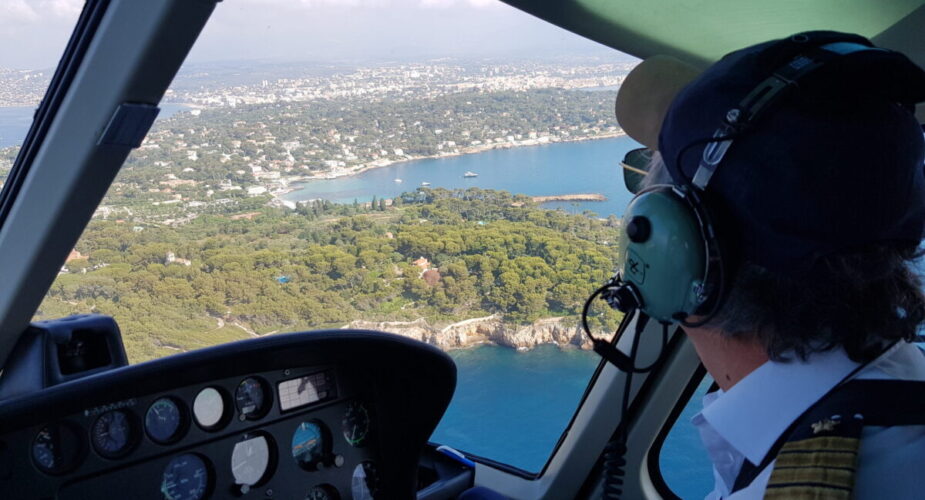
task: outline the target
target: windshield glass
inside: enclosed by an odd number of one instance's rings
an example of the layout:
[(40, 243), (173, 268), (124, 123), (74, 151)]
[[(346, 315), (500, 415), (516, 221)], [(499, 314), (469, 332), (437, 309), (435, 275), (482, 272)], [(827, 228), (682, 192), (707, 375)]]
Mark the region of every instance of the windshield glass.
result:
[(5, 179), (32, 123), (34, 113), (46, 90), (82, 7), (82, 2), (75, 0), (4, 0), (0, 5), (0, 186)]
[[(624, 190), (619, 160), (637, 145), (622, 133), (612, 114), (616, 89), (636, 60), (596, 45), (495, 2), (405, 2), (398, 5), (240, 1), (221, 4), (162, 103), (162, 112), (142, 146), (131, 154), (36, 314), (38, 320), (94, 311), (117, 319), (132, 363), (218, 344), (284, 332), (328, 328), (372, 328), (414, 338), (448, 351), (460, 367), (457, 393), (433, 440), (535, 473), (541, 470), (571, 418), (599, 361), (578, 327), (577, 316), (586, 297), (614, 272), (621, 212), (631, 196)], [(614, 331), (619, 318), (613, 311), (600, 311), (592, 321), (599, 332)]]

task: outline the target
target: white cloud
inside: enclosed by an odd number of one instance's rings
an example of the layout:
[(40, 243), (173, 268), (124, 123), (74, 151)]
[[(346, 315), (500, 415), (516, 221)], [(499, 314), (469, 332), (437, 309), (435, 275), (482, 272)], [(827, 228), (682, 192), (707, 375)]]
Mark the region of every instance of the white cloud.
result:
[(467, 7), (482, 8), (503, 5), (499, 0), (236, 0), (237, 4), (272, 6), (280, 6), (310, 9), (320, 7), (402, 7), (423, 8)]
[(75, 19), (83, 7), (83, 0), (3, 0), (0, 4), (0, 24), (5, 25), (10, 25), (14, 23), (31, 22), (41, 22), (49, 17), (58, 18)]
[(85, 0), (40, 0), (33, 2), (40, 5), (40, 11), (52, 12), (55, 15), (71, 18), (72, 17), (76, 19), (83, 7)]
[(6, 0), (0, 4), (0, 26), (5, 26), (25, 22), (31, 22), (40, 18), (31, 5), (25, 0)]
[(503, 4), (498, 0), (420, 0), (419, 6), (433, 8), (444, 8), (461, 6), (465, 7), (482, 8), (488, 8), (501, 6)]
[(53, 66), (57, 61), (75, 24), (83, 5), (84, 0), (0, 0), (0, 47), (17, 47), (17, 50), (3, 50), (0, 54), (0, 66), (8, 66), (37, 69)]
[(374, 7), (387, 6), (396, 2), (389, 0), (239, 0), (235, 3), (240, 4), (263, 6), (280, 6), (289, 8), (306, 9), (335, 6), (346, 7)]

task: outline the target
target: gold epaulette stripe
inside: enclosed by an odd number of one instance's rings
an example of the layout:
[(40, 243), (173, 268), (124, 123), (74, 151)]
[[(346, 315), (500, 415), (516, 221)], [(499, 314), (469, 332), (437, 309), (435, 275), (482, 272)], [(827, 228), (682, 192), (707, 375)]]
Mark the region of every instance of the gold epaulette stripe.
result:
[(810, 467), (819, 467), (823, 468), (828, 469), (842, 470), (851, 472), (856, 470), (856, 467), (853, 466), (849, 467), (844, 467), (824, 465), (798, 466), (783, 466), (775, 465), (774, 469), (780, 469), (784, 470), (791, 469), (798, 469)]
[(833, 500), (850, 499), (854, 483), (858, 447), (860, 442), (856, 437), (821, 436), (786, 443), (776, 458), (774, 468), (768, 483), (765, 498), (776, 499), (817, 500), (829, 499)]
[(811, 453), (807, 452), (783, 454), (777, 456), (774, 468), (809, 467), (824, 467), (847, 468), (854, 469), (857, 458), (856, 453), (842, 452), (815, 451)]
[(795, 484), (803, 484), (810, 483), (830, 487), (852, 489), (854, 481), (854, 470), (850, 469), (815, 467), (790, 468), (780, 469), (775, 467), (771, 477), (768, 483), (769, 486), (785, 486)]
[(766, 490), (764, 498), (774, 500), (847, 500), (851, 499), (851, 490), (825, 487), (811, 484), (798, 485), (779, 487), (770, 487)]
[(850, 452), (856, 452), (859, 445), (859, 439), (850, 437), (826, 436), (824, 437), (815, 437), (786, 443), (782, 448), (780, 453), (821, 450), (833, 452), (841, 451)]

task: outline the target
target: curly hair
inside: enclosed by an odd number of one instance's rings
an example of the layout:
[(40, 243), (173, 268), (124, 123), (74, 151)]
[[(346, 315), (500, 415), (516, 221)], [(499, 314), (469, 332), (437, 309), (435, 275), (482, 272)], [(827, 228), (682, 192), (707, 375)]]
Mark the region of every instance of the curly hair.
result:
[(900, 340), (913, 341), (925, 317), (925, 296), (922, 291), (920, 278), (914, 270), (914, 262), (920, 255), (915, 246), (898, 246), (880, 244), (865, 249), (831, 255), (821, 258), (811, 279), (796, 280), (747, 262), (741, 263), (734, 275), (729, 292), (718, 313), (709, 323), (731, 336), (753, 335), (764, 345), (771, 359), (786, 360), (789, 353), (804, 359), (811, 353), (842, 347), (853, 361), (863, 362), (875, 358), (888, 343)]
[[(916, 261), (923, 254), (915, 244), (883, 242), (869, 247), (847, 251), (823, 257), (816, 263), (812, 277), (796, 279), (766, 269), (748, 261), (733, 263), (732, 277), (727, 283), (727, 293), (717, 313), (707, 324), (732, 337), (754, 337), (765, 347), (771, 360), (786, 361), (791, 355), (805, 360), (810, 354), (842, 347), (853, 361), (864, 362), (877, 356), (887, 344), (898, 340), (913, 341), (925, 319), (925, 297), (920, 276), (916, 270)], [(649, 173), (644, 181), (645, 186), (671, 182), (659, 155), (655, 153)]]

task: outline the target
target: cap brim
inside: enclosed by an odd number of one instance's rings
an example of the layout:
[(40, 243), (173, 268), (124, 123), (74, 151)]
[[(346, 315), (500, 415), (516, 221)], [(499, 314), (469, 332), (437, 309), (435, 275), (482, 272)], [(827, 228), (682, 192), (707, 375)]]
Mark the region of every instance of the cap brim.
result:
[(629, 73), (621, 85), (617, 95), (615, 109), (617, 121), (625, 132), (633, 139), (653, 150), (658, 150), (658, 137), (663, 120), (673, 100), (680, 90), (697, 77), (701, 71), (695, 67), (671, 56), (657, 55), (644, 60)]

